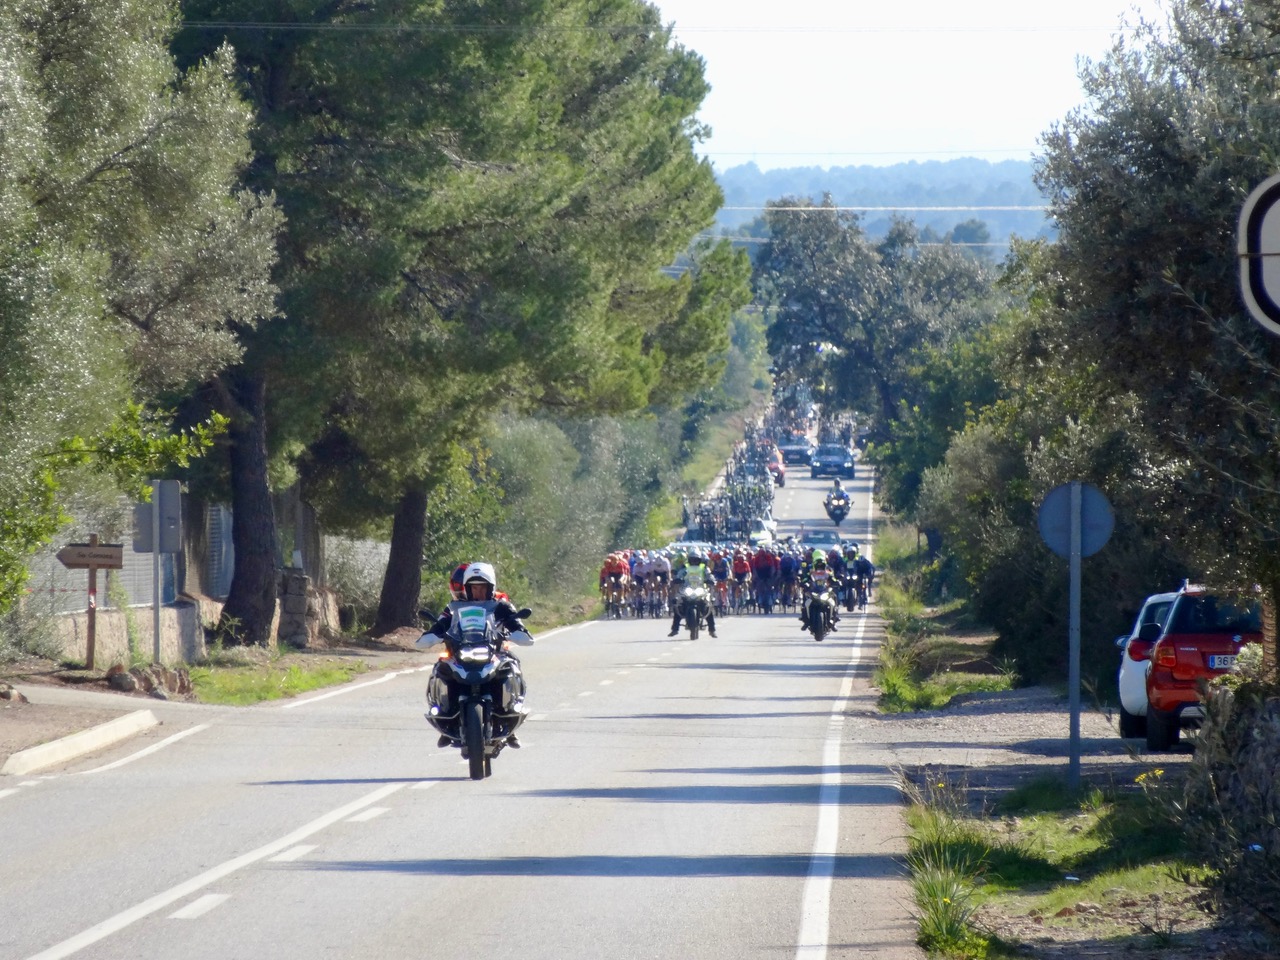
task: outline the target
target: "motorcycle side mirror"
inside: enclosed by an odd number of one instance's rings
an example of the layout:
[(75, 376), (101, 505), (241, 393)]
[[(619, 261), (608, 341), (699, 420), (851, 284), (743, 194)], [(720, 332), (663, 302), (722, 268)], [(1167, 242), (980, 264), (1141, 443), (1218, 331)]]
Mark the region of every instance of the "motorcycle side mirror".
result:
[(417, 614), (420, 620), (428, 622), (434, 622), (437, 618), (436, 614), (428, 608), (423, 607), (418, 610)]
[(526, 607), (517, 611), (516, 616), (522, 620), (531, 616), (533, 611), (530, 608)]

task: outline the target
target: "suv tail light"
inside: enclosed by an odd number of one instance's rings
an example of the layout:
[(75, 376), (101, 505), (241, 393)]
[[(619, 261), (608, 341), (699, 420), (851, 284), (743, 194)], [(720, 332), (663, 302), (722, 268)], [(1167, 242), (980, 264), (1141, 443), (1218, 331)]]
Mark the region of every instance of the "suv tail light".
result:
[(1176, 649), (1173, 644), (1167, 643), (1157, 644), (1156, 651), (1156, 656), (1155, 660), (1158, 665), (1164, 667), (1172, 667), (1176, 665), (1177, 661), (1177, 654)]

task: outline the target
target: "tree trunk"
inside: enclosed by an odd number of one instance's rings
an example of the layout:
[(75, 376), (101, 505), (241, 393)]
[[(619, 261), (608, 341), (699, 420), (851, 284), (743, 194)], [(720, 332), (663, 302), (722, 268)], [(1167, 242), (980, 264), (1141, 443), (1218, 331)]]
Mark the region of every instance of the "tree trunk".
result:
[(236, 404), (228, 431), (233, 520), (234, 572), (229, 594), (218, 627), (218, 633), (225, 643), (266, 646), (271, 642), (270, 631), (276, 608), (280, 578), (277, 533), (269, 486), (265, 407), (266, 379), (260, 374), (238, 373), (229, 385)]
[(421, 585), (421, 566), (426, 530), (427, 495), (425, 489), (416, 484), (408, 487), (402, 495), (394, 515), (389, 558), (383, 582), (374, 633), (380, 635), (404, 626), (415, 625), (418, 621), (417, 614)]
[(1262, 584), (1262, 599), (1263, 669), (1264, 677), (1274, 683), (1277, 678), (1277, 615), (1280, 610), (1280, 580), (1268, 577)]

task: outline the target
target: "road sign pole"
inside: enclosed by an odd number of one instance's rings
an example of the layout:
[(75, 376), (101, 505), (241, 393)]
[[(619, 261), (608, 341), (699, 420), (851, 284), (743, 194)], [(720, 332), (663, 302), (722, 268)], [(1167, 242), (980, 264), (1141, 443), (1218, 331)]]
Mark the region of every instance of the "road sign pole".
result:
[(152, 519), (151, 530), (152, 534), (153, 584), (153, 662), (157, 664), (161, 663), (161, 640), (160, 581), (160, 503), (159, 480), (152, 483), (152, 498), (151, 503)]
[(1071, 507), (1070, 526), (1070, 565), (1069, 664), (1070, 740), (1068, 779), (1068, 788), (1073, 793), (1078, 793), (1080, 786), (1081, 743), (1080, 734), (1080, 626), (1082, 531), (1082, 483), (1073, 481), (1070, 492)]
[[(88, 586), (87, 632), (86, 645), (86, 669), (91, 670), (95, 669), (96, 643), (96, 612), (97, 566), (91, 563), (88, 568), (89, 577)], [(98, 534), (94, 533), (89, 535), (89, 543), (91, 547), (97, 547), (99, 540)]]

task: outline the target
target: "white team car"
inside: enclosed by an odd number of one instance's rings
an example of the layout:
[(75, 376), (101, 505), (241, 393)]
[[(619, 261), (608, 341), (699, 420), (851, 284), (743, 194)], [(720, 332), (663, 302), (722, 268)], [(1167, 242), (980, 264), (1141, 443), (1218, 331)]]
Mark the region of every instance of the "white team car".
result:
[(1163, 627), (1177, 593), (1161, 593), (1150, 596), (1146, 599), (1130, 633), (1117, 637), (1115, 642), (1121, 653), (1118, 675), (1120, 734), (1124, 739), (1145, 737), (1148, 702), (1146, 684), (1146, 678), (1151, 667), (1150, 652)]

